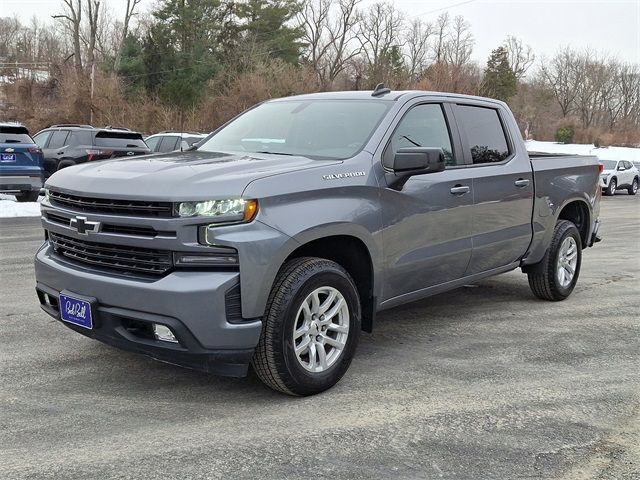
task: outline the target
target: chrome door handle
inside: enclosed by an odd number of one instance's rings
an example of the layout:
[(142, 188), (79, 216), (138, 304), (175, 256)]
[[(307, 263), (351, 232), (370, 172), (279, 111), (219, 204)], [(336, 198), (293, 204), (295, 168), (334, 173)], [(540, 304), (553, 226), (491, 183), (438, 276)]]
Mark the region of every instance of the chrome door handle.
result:
[(530, 180), (526, 179), (519, 179), (515, 181), (515, 186), (521, 188), (528, 186), (530, 184)]
[(470, 187), (468, 186), (456, 185), (450, 189), (450, 193), (456, 195), (462, 195), (467, 193), (470, 191)]

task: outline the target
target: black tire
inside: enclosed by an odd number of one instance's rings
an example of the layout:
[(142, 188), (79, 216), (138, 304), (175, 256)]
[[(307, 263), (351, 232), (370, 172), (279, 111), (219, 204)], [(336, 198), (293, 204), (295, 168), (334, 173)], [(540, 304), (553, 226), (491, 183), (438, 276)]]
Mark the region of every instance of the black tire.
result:
[[(302, 396), (311, 395), (324, 391), (337, 383), (348, 369), (356, 349), (361, 327), (361, 316), (359, 295), (355, 283), (345, 269), (333, 261), (312, 257), (304, 257), (285, 262), (276, 278), (267, 303), (260, 339), (252, 361), (253, 369), (261, 380), (272, 389), (288, 394)], [(349, 319), (348, 335), (343, 349), (332, 365), (322, 372), (310, 372), (303, 367), (295, 354), (293, 334), (297, 321), (297, 314), (303, 302), (314, 290), (324, 286), (335, 288), (344, 298), (348, 307)]]
[(22, 203), (23, 202), (37, 202), (38, 200), (39, 195), (39, 191), (24, 191), (20, 193), (15, 195), (17, 201)]
[(74, 161), (70, 160), (63, 160), (58, 164), (57, 169), (58, 171), (65, 168), (76, 165), (76, 164)]
[[(563, 300), (569, 296), (573, 290), (577, 282), (580, 273), (582, 249), (582, 241), (578, 230), (572, 222), (565, 220), (559, 220), (555, 228), (551, 243), (543, 259), (537, 264), (529, 268), (528, 273), (528, 278), (530, 287), (535, 296), (543, 300), (556, 301)], [(556, 276), (558, 265), (558, 257), (560, 253), (560, 247), (568, 236), (574, 237), (577, 247), (577, 263), (575, 267), (575, 272), (572, 280), (568, 285), (563, 287), (559, 282)]]
[(633, 181), (631, 185), (632, 186), (629, 186), (627, 190), (629, 195), (634, 195), (637, 193), (638, 189), (638, 179), (636, 176)]
[(608, 196), (612, 196), (616, 194), (615, 193), (617, 186), (617, 180), (615, 177), (610, 180), (609, 184), (605, 190), (604, 194)]

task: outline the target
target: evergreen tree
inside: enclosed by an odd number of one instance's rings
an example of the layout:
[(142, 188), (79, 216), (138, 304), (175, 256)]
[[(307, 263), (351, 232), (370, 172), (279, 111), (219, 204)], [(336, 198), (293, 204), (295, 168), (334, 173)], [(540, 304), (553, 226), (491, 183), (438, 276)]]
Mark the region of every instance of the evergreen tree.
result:
[(264, 49), (266, 55), (273, 58), (279, 58), (287, 62), (297, 64), (304, 44), (301, 39), (305, 31), (300, 27), (291, 26), (289, 22), (300, 10), (300, 4), (295, 0), (246, 0), (237, 4), (237, 15), (243, 23), (246, 41), (254, 41)]
[(509, 64), (507, 50), (502, 46), (493, 50), (488, 60), (484, 75), (482, 86), (482, 95), (504, 101), (507, 101), (517, 93), (517, 79)]

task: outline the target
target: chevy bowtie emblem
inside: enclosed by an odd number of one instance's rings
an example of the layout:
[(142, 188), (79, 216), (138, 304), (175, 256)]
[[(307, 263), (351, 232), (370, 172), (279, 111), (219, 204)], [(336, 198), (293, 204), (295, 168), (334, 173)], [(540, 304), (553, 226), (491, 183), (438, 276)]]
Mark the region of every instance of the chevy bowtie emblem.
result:
[(14, 149), (9, 147), (10, 148), (6, 148), (4, 151), (8, 153), (11, 153), (15, 151)]
[(86, 217), (81, 216), (77, 216), (70, 220), (70, 228), (75, 229), (79, 234), (83, 235), (87, 235), (90, 233), (98, 233), (101, 225), (100, 222), (96, 222), (88, 221)]
[(130, 156), (134, 155), (135, 152), (130, 151), (126, 153), (128, 154), (126, 155)]

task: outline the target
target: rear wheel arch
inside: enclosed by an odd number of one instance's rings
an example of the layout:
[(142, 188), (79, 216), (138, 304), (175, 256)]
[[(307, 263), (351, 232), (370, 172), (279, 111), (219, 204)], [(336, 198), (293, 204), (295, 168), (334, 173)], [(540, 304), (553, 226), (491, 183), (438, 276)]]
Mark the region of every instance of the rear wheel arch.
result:
[(583, 200), (572, 200), (563, 206), (558, 215), (557, 222), (561, 220), (567, 220), (573, 223), (579, 231), (583, 248), (588, 245), (589, 235), (591, 227), (591, 210), (587, 202)]

